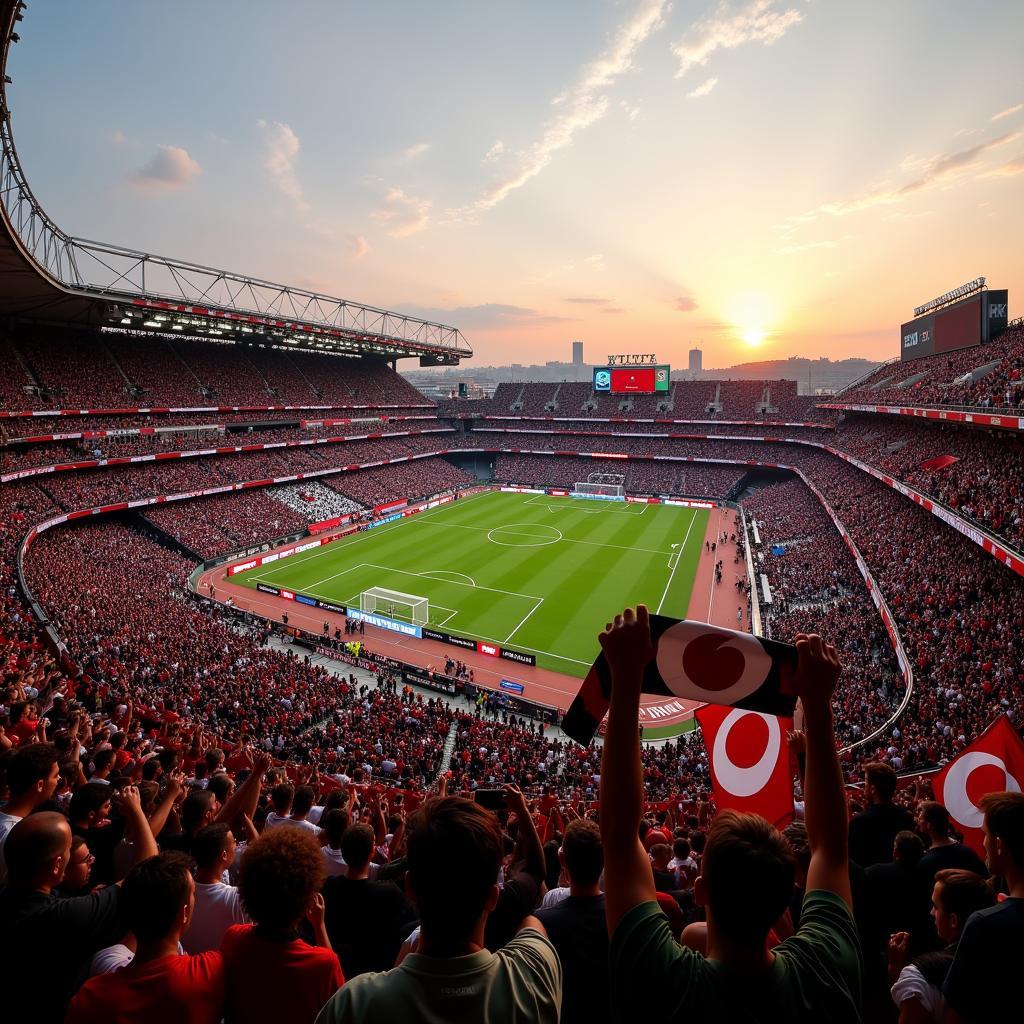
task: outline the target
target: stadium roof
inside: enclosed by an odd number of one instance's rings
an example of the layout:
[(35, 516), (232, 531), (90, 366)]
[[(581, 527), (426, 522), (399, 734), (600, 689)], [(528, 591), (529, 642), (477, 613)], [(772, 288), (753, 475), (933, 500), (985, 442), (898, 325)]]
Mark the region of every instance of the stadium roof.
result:
[(455, 365), (473, 352), (457, 328), (350, 301), (124, 247), (69, 236), (52, 221), (29, 189), (15, 149), (7, 96), (7, 58), (26, 6), (23, 0), (0, 0), (0, 30), (3, 34), (0, 69), (0, 315), (114, 326), (130, 331), (176, 331), (223, 341), (233, 339), (300, 346), (331, 352), (371, 355), (388, 359), (419, 357), (422, 365)]

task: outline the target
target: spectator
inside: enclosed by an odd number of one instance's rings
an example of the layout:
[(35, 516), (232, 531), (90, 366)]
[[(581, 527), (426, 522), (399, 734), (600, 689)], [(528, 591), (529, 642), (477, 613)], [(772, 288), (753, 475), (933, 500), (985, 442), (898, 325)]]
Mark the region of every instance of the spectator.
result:
[(982, 1022), (1002, 1020), (1013, 1005), (1019, 1005), (1018, 972), (1024, 960), (1024, 793), (1001, 792), (989, 794), (981, 799), (986, 864), (991, 873), (1005, 880), (1009, 894), (1004, 902), (973, 914), (967, 921), (942, 990), (950, 1008), (948, 1018), (956, 1024), (961, 1021)]
[(190, 926), (181, 943), (187, 953), (195, 954), (220, 948), (224, 935), (231, 926), (248, 922), (238, 889), (222, 880), (225, 873), (234, 865), (237, 846), (233, 833), (226, 823), (214, 823), (201, 830), (192, 845), (196, 865), (194, 905)]
[(925, 848), (919, 836), (909, 830), (896, 834), (891, 862), (871, 865), (865, 872), (868, 890), (868, 905), (870, 909), (874, 933), (867, 947), (872, 956), (881, 961), (890, 935), (897, 932), (906, 932), (911, 936), (910, 953), (915, 955), (930, 949), (934, 944), (934, 933), (928, 913), (932, 884), (920, 867)]
[(791, 901), (795, 866), (786, 841), (767, 821), (755, 815), (723, 812), (713, 821), (694, 894), (707, 911), (708, 957), (678, 945), (658, 905), (650, 861), (638, 837), (643, 798), (638, 715), (643, 670), (654, 655), (646, 607), (618, 614), (600, 639), (612, 676), (611, 702), (601, 770), (601, 827), (606, 859), (606, 903), (610, 945), (611, 1006), (616, 1019), (633, 1020), (640, 1005), (644, 1014), (666, 1019), (832, 1021), (859, 1022), (861, 969), (851, 903), (847, 840), (847, 812), (833, 732), (831, 698), (841, 669), (835, 649), (816, 636), (797, 636), (798, 664), (793, 687), (803, 703), (806, 726), (806, 824), (811, 853), (800, 925), (794, 936), (769, 951), (769, 931)]
[(605, 898), (598, 885), (605, 865), (600, 831), (596, 823), (583, 819), (574, 819), (567, 825), (558, 856), (569, 882), (569, 896), (555, 905), (539, 911), (537, 915), (559, 955), (563, 971), (561, 1024), (599, 1024), (610, 1019), (608, 980), (608, 935), (605, 920)]
[(940, 870), (956, 868), (968, 871), (985, 878), (988, 873), (983, 862), (973, 850), (953, 838), (949, 813), (944, 806), (935, 801), (923, 801), (918, 804), (915, 822), (919, 832), (928, 838), (930, 844), (921, 861), (921, 871), (925, 874), (929, 890), (934, 883), (935, 877)]
[(878, 762), (872, 762), (864, 766), (865, 783), (864, 793), (868, 806), (851, 819), (849, 828), (850, 844), (850, 857), (865, 869), (875, 864), (891, 862), (896, 835), (902, 831), (913, 831), (914, 823), (912, 815), (904, 808), (894, 804), (893, 799), (897, 782), (896, 772), (890, 765)]
[(412, 929), (416, 919), (407, 900), (395, 883), (371, 881), (369, 877), (370, 860), (375, 846), (374, 830), (368, 825), (361, 823), (349, 827), (343, 837), (341, 851), (348, 868), (347, 873), (328, 879), (324, 886), (325, 920), (327, 931), (348, 980), (367, 972), (386, 970), (393, 966), (402, 943)]
[(9, 798), (0, 813), (0, 887), (5, 882), (7, 873), (4, 852), (4, 846), (8, 835), (17, 823), (53, 797), (60, 777), (59, 758), (57, 750), (52, 744), (29, 744), (15, 751), (5, 768)]
[(994, 893), (982, 877), (970, 871), (947, 868), (937, 872), (931, 896), (931, 912), (935, 929), (944, 948), (917, 956), (910, 964), (906, 963), (911, 937), (907, 932), (894, 933), (889, 942), (890, 977), (899, 972), (891, 991), (892, 999), (900, 1009), (900, 1024), (943, 1024), (947, 1019), (947, 1006), (941, 987), (954, 957), (958, 943), (968, 919), (977, 911), (992, 907), (995, 901)]
[[(289, 1021), (298, 1024), (310, 1024), (331, 995), (346, 982), (339, 961), (331, 947), (324, 925), (324, 902), (320, 892), (324, 879), (321, 851), (313, 837), (295, 828), (278, 828), (266, 833), (247, 847), (240, 862), (238, 886), (244, 909), (254, 923), (229, 927), (222, 944), (227, 979), (226, 1024), (247, 1024), (259, 1020)], [(313, 946), (299, 936), (299, 926), (305, 919), (313, 926)]]
[[(23, 819), (9, 833), (5, 847), (9, 881), (0, 894), (0, 989), (10, 1001), (5, 1008), (18, 1020), (20, 1015), (10, 1003), (17, 999), (31, 1000), (21, 1018), (44, 1024), (63, 1021), (75, 984), (94, 952), (115, 942), (123, 932), (120, 903), (121, 889), (115, 885), (84, 896), (60, 899), (53, 891), (62, 880), (70, 857), (72, 832), (64, 816), (54, 812), (38, 812)], [(137, 861), (156, 855), (157, 849), (135, 787), (126, 787), (119, 796), (119, 809), (127, 822)]]
[(495, 954), (484, 948), (484, 923), (500, 897), (496, 881), (505, 849), (498, 819), (475, 803), (458, 797), (433, 798), (414, 814), (408, 844), (408, 889), (418, 908), (422, 928), (417, 949), (390, 972), (357, 976), (331, 999), (317, 1019), (317, 1024), (385, 1020), (498, 1020), (510, 1022), (557, 1022), (561, 995), (561, 970), (558, 957), (536, 917), (525, 916), (515, 937)]
[(220, 952), (215, 950), (187, 956), (179, 953), (179, 944), (189, 927), (194, 904), (194, 888), (188, 857), (178, 852), (152, 857), (135, 866), (125, 879), (122, 896), (125, 923), (138, 944), (132, 962), (111, 973), (101, 974), (88, 980), (71, 1002), (66, 1024), (217, 1024), (221, 1020), (224, 997), (224, 965)]

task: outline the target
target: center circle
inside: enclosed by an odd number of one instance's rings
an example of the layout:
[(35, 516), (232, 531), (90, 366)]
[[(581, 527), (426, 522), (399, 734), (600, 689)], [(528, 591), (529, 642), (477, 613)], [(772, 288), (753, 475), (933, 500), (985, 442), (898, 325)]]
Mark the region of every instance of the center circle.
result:
[(563, 537), (562, 532), (555, 528), (541, 524), (509, 524), (490, 530), (487, 535), (488, 540), (501, 546), (516, 547), (535, 547), (546, 546), (559, 542)]

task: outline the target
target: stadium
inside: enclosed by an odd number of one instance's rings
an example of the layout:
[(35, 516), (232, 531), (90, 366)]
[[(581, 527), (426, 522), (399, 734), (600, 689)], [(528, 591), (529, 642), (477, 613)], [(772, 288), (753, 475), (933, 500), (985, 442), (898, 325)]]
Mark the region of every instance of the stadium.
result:
[[(799, 928), (793, 885), (810, 909), (820, 888), (846, 899), (849, 957), (806, 1011), (863, 1021), (947, 1019), (901, 1016), (902, 971), (916, 971), (962, 1020), (997, 1020), (965, 988), (969, 968), (932, 907), (939, 869), (976, 870), (1017, 916), (1003, 923), (1006, 958), (1024, 951), (1024, 809), (1024, 326), (1008, 290), (978, 277), (922, 305), (908, 293), (885, 360), (832, 394), (804, 394), (795, 379), (687, 379), (653, 354), (611, 356), (581, 380), (500, 382), (489, 396), (429, 398), (403, 372), (471, 366), (475, 352), (461, 328), (292, 285), (69, 235), (47, 215), (22, 169), (12, 129), (9, 61), (33, 19), (21, 0), (0, 0), (3, 57), (0, 231), (0, 656), (3, 660), (0, 809), (0, 969), (8, 994), (46, 976), (30, 959), (58, 925), (29, 915), (26, 891), (92, 904), (63, 926), (81, 931), (46, 960), (60, 978), (17, 1020), (222, 1020), (377, 1020), (387, 1015), (353, 979), (469, 950), (466, 935), (446, 943), (415, 859), (468, 805), (501, 807), (503, 890), (472, 955), (494, 955), (494, 971), (541, 942), (559, 982), (532, 981), (529, 1000), (494, 1020), (635, 1019), (622, 973), (637, 906), (612, 918), (617, 876), (660, 904), (671, 948), (727, 962), (750, 929), (780, 957)], [(731, 904), (694, 883), (702, 853), (708, 886), (722, 828), (752, 827), (721, 812), (757, 812), (802, 867), (766, 921), (724, 935)], [(696, 622), (726, 645), (710, 671), (728, 680), (674, 689), (659, 653), (639, 664), (634, 718), (616, 726), (626, 674), (613, 646), (639, 604), (655, 617)], [(186, 914), (158, 935), (219, 980), (190, 983), (159, 1011), (177, 982), (142, 974), (159, 944), (138, 914), (181, 882), (172, 850), (191, 855)], [(726, 697), (735, 653), (762, 637), (789, 712)], [(834, 647), (843, 672), (821, 711), (801, 675), (808, 634)], [(600, 899), (601, 953), (593, 953), (593, 918), (545, 917), (559, 891), (575, 902)], [(608, 670), (589, 745), (563, 719)], [(761, 1019), (719, 993), (666, 1012), (721, 1007), (709, 1020)], [(273, 986), (303, 988), (303, 1007), (258, 998), (259, 961)], [(585, 883), (570, 850), (604, 841), (604, 867)], [(301, 883), (321, 909), (266, 925)], [(829, 818), (825, 792), (834, 762), (848, 810)], [(130, 934), (118, 972), (91, 959)], [(273, 946), (283, 937), (321, 955), (302, 963)], [(217, 937), (198, 916), (218, 885)], [(358, 924), (379, 914), (390, 930), (363, 941)], [(65, 886), (77, 849), (93, 876)], [(782, 808), (769, 802), (764, 764), (783, 788)], [(633, 796), (625, 794), (623, 748), (636, 762)], [(407, 1019), (471, 1019), (450, 1008), (417, 1018), (414, 1000)], [(231, 963), (250, 963), (243, 994)], [(971, 921), (978, 948), (994, 941)], [(842, 841), (822, 839), (826, 817)]]

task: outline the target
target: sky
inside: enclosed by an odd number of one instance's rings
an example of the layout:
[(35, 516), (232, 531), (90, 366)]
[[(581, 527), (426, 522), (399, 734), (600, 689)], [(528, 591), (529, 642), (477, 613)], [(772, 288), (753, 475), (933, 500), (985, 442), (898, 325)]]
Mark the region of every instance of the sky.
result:
[(794, 355), (885, 359), (898, 355), (898, 328), (915, 306), (980, 275), (1010, 290), (1010, 317), (1024, 312), (1024, 3), (998, 0), (574, 0), (292, 1), (32, 0), (7, 67), (15, 141), (32, 191), (53, 219), (72, 235), (138, 248), (440, 321), (461, 328), (480, 365), (569, 359), (572, 339), (583, 339), (587, 361), (604, 363), (607, 353), (655, 352), (661, 361), (684, 367), (689, 347), (702, 347), (705, 367)]

